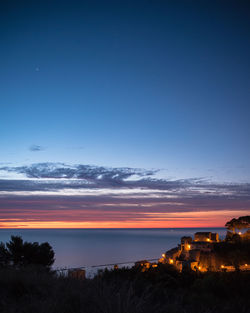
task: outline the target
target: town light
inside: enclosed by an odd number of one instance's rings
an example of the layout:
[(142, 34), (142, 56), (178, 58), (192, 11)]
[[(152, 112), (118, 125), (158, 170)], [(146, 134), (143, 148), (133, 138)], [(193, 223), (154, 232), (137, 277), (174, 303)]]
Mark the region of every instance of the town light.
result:
[(209, 243), (210, 239), (209, 238), (206, 239)]
[(240, 232), (237, 234), (241, 235), (243, 233)]
[(191, 245), (186, 246), (188, 247), (189, 250), (191, 247)]
[(163, 252), (162, 257), (165, 258), (165, 254)]
[(245, 264), (245, 266), (248, 266), (248, 264)]
[(198, 269), (201, 270), (201, 267), (199, 265)]
[(170, 264), (173, 264), (173, 259), (169, 259)]
[(224, 265), (221, 265), (221, 268), (224, 268)]

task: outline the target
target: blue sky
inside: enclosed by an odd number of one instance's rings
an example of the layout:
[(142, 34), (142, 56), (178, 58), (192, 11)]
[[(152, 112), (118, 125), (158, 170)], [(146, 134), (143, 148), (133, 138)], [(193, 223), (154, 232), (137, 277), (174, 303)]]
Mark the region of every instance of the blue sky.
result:
[[(250, 130), (249, 59), (250, 52), (249, 25), (249, 6), (240, 1), (224, 4), (220, 1), (175, 2), (169, 1), (128, 1), (103, 3), (90, 1), (76, 2), (39, 1), (35, 3), (27, 1), (22, 4), (13, 2), (9, 5), (3, 2), (1, 12), (1, 122), (1, 162), (17, 162), (28, 163), (46, 161), (55, 161), (113, 166), (129, 166), (168, 169), (174, 176), (174, 169), (182, 169), (184, 175), (197, 176), (211, 176), (209, 171), (215, 170), (222, 180), (248, 180), (250, 152), (249, 137)], [(33, 144), (45, 147), (41, 153), (32, 153), (28, 148)], [(182, 175), (176, 170), (176, 176)]]
[(250, 82), (250, 5), (245, 1), (158, 1), (74, 1), (2, 1), (0, 5), (0, 36), (1, 40), (0, 59), (0, 155), (1, 179), (20, 178), (20, 173), (12, 168), (40, 163), (63, 163), (67, 166), (92, 165), (114, 168), (124, 167), (157, 170), (151, 178), (172, 181), (186, 179), (200, 179), (212, 183), (250, 184), (250, 122), (249, 88)]

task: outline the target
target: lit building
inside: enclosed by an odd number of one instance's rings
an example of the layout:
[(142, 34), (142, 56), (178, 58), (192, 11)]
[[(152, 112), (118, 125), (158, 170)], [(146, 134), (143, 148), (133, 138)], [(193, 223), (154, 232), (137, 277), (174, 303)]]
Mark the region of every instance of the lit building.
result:
[[(181, 244), (177, 247), (167, 251), (159, 261), (159, 262), (171, 264), (175, 265), (181, 272), (184, 268), (194, 270), (205, 271), (209, 268), (214, 267), (213, 253), (212, 252), (214, 243), (219, 242), (219, 237), (217, 233), (207, 232), (197, 232), (194, 236), (194, 241), (191, 236), (186, 236), (181, 238)], [(206, 261), (204, 264), (203, 260), (205, 256)]]
[(219, 237), (218, 233), (206, 232), (198, 232), (196, 233), (195, 233), (194, 237), (194, 241), (207, 242), (219, 242)]
[(182, 251), (186, 251), (190, 250), (192, 241), (193, 241), (192, 238), (193, 237), (182, 237), (181, 240), (181, 249)]
[(84, 269), (78, 268), (80, 269), (73, 269), (68, 271), (68, 277), (69, 277), (82, 280), (86, 278), (85, 277), (86, 273)]

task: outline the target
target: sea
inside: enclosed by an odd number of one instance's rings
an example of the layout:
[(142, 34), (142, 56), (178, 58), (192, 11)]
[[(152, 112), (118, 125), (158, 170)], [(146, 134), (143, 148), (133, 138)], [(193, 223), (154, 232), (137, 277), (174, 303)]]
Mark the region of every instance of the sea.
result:
[(181, 236), (194, 236), (194, 232), (205, 231), (217, 232), (222, 240), (226, 234), (226, 228), (177, 228), (137, 229), (133, 229), (0, 229), (0, 242), (6, 242), (10, 240), (11, 235), (21, 236), (24, 241), (41, 243), (48, 242), (52, 247), (55, 252), (55, 262), (53, 266), (54, 270), (60, 270), (74, 268), (85, 268), (89, 276), (105, 267), (111, 268), (113, 264), (117, 264), (121, 267), (125, 266), (129, 267), (139, 260), (151, 260), (160, 258), (163, 253), (179, 244)]

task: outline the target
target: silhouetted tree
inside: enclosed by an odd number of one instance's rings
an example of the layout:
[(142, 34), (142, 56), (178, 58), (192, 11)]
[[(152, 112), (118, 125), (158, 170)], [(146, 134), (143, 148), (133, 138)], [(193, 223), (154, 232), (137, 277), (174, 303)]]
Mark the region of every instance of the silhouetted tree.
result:
[(225, 224), (225, 226), (228, 230), (232, 230), (235, 235), (236, 228), (237, 229), (243, 229), (250, 228), (250, 216), (242, 216), (244, 217), (234, 218), (232, 219)]
[(6, 244), (8, 251), (8, 252), (10, 256), (10, 260), (12, 261), (13, 265), (21, 265), (23, 261), (24, 256), (23, 253), (23, 241), (21, 237), (17, 236), (11, 236), (11, 240), (7, 243)]
[(6, 265), (17, 267), (31, 265), (40, 265), (49, 268), (54, 262), (54, 258), (55, 254), (51, 246), (47, 242), (40, 244), (36, 242), (32, 243), (28, 242), (24, 242), (22, 238), (18, 236), (11, 236), (11, 239), (5, 246), (2, 242), (0, 245), (0, 266), (8, 266)]
[(239, 219), (238, 219), (241, 224), (241, 229), (246, 229), (250, 228), (250, 216), (242, 216), (244, 217), (239, 217)]
[(6, 248), (5, 244), (1, 242), (0, 245), (0, 267), (5, 267), (9, 264), (10, 260), (10, 255), (7, 249)]

